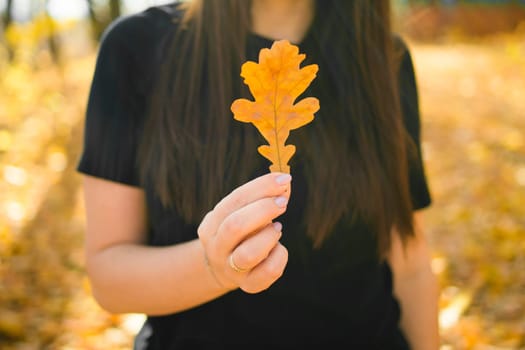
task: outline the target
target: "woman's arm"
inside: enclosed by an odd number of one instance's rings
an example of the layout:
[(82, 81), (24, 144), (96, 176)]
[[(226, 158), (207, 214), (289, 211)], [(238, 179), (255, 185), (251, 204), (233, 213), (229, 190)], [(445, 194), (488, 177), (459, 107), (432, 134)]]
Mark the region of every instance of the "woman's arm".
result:
[(160, 314), (184, 309), (221, 295), (227, 291), (219, 287), (208, 272), (202, 258), (202, 248), (197, 240), (180, 245), (162, 248), (153, 248), (144, 246), (146, 230), (146, 214), (143, 191), (140, 189), (92, 177), (86, 176), (84, 182), (87, 221), (86, 250), (87, 270), (91, 283), (94, 296), (101, 306), (111, 312), (137, 312), (151, 314)]
[(392, 232), (392, 246), (388, 259), (394, 275), (394, 293), (400, 303), (401, 309), (401, 327), (413, 350), (437, 350), (439, 346), (438, 311), (438, 287), (437, 280), (431, 269), (430, 262), (430, 253), (422, 229), (421, 214), (416, 212), (414, 216), (415, 232), (415, 237), (409, 240), (404, 248), (400, 237), (396, 232)]
[[(145, 247), (147, 220), (144, 193), (141, 189), (89, 176), (84, 176), (84, 191), (87, 221), (86, 254), (86, 264), (94, 295), (101, 306), (111, 312), (120, 313), (134, 312), (156, 315), (172, 313), (188, 309), (216, 298), (240, 286), (248, 292), (258, 292), (270, 286), (282, 273), (287, 260), (287, 251), (278, 241), (281, 234), (271, 224), (261, 229), (260, 222), (270, 222), (285, 211), (285, 206), (275, 204), (275, 198), (289, 194), (289, 183), (283, 184), (276, 183), (276, 174), (269, 174), (249, 182), (226, 197), (208, 214), (199, 228), (199, 235), (207, 237), (206, 242), (201, 239), (166, 247)], [(237, 265), (250, 268), (249, 272), (241, 273), (232, 270), (228, 263), (228, 256), (234, 252)]]

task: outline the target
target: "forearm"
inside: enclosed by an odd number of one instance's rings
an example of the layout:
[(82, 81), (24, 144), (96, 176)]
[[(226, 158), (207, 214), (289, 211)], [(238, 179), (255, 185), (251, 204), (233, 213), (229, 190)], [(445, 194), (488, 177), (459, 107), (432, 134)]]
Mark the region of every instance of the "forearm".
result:
[(150, 247), (133, 244), (121, 244), (109, 247), (92, 255), (88, 261), (88, 272), (95, 297), (102, 307), (113, 313), (143, 313), (151, 315), (158, 315), (179, 312), (207, 302), (225, 294), (228, 290), (220, 286), (208, 269), (205, 261), (201, 244), (197, 239), (189, 242), (167, 247)]
[(395, 290), (394, 292), (400, 303), (402, 312), (401, 321), (401, 327), (413, 350), (437, 350), (439, 346), (438, 313), (438, 285), (435, 276), (429, 268), (416, 274), (409, 276), (401, 276), (395, 279)]

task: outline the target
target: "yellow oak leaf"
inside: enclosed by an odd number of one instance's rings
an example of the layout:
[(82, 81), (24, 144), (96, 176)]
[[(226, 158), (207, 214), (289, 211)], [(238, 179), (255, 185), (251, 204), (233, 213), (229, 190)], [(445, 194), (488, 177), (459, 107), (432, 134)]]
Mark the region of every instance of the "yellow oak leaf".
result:
[(309, 123), (314, 119), (314, 115), (320, 108), (318, 98), (308, 97), (296, 103), (295, 101), (306, 89), (315, 78), (319, 67), (314, 64), (300, 68), (300, 64), (306, 58), (305, 54), (299, 54), (299, 48), (285, 40), (273, 42), (271, 49), (262, 49), (259, 54), (259, 63), (249, 61), (242, 64), (241, 75), (255, 100), (239, 99), (235, 100), (231, 107), (235, 119), (242, 122), (252, 122), (269, 144), (258, 147), (259, 153), (271, 161), (270, 171), (290, 173), (289, 161), (295, 152), (295, 146), (285, 144), (291, 130), (296, 129)]

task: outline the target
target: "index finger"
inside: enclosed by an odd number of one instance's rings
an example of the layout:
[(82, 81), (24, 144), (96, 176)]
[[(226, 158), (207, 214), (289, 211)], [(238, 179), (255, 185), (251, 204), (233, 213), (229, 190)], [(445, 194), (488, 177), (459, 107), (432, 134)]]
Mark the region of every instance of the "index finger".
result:
[(217, 204), (213, 210), (218, 221), (221, 222), (229, 215), (233, 212), (247, 205), (248, 204), (265, 197), (273, 197), (285, 194), (288, 189), (289, 193), (289, 185), (291, 181), (291, 175), (289, 174), (273, 172), (256, 178), (242, 185), (234, 190)]
[(206, 228), (217, 227), (225, 218), (233, 212), (255, 201), (265, 197), (285, 196), (289, 197), (291, 188), (290, 183), (292, 178), (290, 174), (276, 172), (272, 172), (256, 178), (238, 187), (220, 201), (213, 209), (213, 215), (206, 215), (205, 220), (201, 225), (203, 232), (209, 232)]

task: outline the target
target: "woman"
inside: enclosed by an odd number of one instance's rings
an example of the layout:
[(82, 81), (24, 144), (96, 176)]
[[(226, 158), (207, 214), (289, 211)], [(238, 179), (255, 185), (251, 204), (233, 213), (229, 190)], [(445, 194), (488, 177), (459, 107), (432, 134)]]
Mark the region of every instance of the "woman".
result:
[[(419, 120), (416, 88), (411, 59), (404, 45), (391, 34), (388, 1), (346, 0), (198, 0), (157, 7), (117, 21), (106, 31), (101, 46), (87, 110), (84, 152), (78, 168), (84, 177), (87, 218), (87, 268), (96, 300), (106, 309), (115, 313), (139, 312), (147, 314), (147, 349), (175, 349), (296, 348), (312, 346), (364, 349), (438, 349), (437, 286), (429, 265), (429, 255), (417, 210), (430, 204), (419, 145)], [(257, 59), (258, 51), (278, 39), (287, 39), (307, 54), (307, 63), (319, 64), (319, 74), (305, 94), (319, 98), (322, 107), (311, 124), (292, 132), (289, 140), (298, 150), (290, 162), (292, 175), (268, 172), (268, 164), (255, 151), (263, 142), (254, 127), (234, 121), (229, 106), (235, 98), (249, 95), (239, 76), (242, 62)]]

